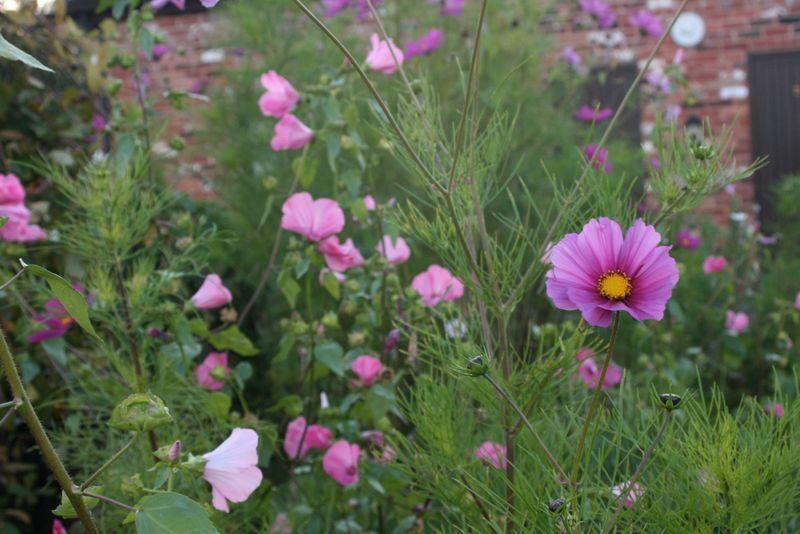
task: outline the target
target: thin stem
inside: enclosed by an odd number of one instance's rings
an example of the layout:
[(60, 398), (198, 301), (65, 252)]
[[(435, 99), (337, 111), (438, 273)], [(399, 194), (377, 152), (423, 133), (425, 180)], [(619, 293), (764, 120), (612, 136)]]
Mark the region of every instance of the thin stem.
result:
[(473, 499), (482, 516), (488, 523), (492, 523), (491, 517), (488, 514), (482, 502), (479, 497), (469, 484), (463, 474), (460, 474), (459, 476), (465, 488), (469, 492)]
[(129, 441), (116, 453), (99, 468), (79, 486), (79, 490), (82, 491), (88, 487), (105, 471), (118, 460), (122, 457), (125, 452), (132, 446), (138, 437), (138, 433), (134, 433)]
[(70, 476), (59, 457), (34, 409), (18, 371), (5, 339), (4, 333), (0, 329), (0, 360), (13, 394), (17, 403), (17, 409), (25, 421), (38, 446), (45, 461), (65, 495), (73, 506), (80, 520), (87, 532), (91, 534), (99, 534), (99, 531), (85, 503), (77, 492)]
[(610, 532), (617, 522), (624, 506), (626, 496), (633, 487), (641, 475), (654, 452), (656, 447), (661, 440), (668, 426), (672, 419), (672, 412), (668, 411), (655, 438), (645, 453), (633, 474), (629, 480), (624, 486), (623, 490), (617, 498), (619, 502), (613, 516), (609, 522), (604, 528), (603, 532)]
[(0, 286), (0, 291), (4, 290), (9, 286), (20, 276), (24, 273), (27, 267), (27, 265), (23, 265), (23, 267), (18, 271), (8, 280)]
[(113, 505), (135, 513), (138, 512), (138, 509), (134, 507), (121, 502), (112, 498), (102, 495), (86, 491), (82, 491), (81, 495), (103, 501)]
[(507, 391), (499, 385), (495, 379), (487, 372), (484, 376), (490, 383), (498, 394), (505, 399), (512, 408), (520, 417), (539, 445), (552, 465), (556, 470), (561, 478), (560, 483), (568, 483), (569, 479), (561, 466), (555, 457), (549, 450), (541, 438), (538, 434), (525, 414), (519, 407)]
[(0, 427), (1, 427), (10, 419), (12, 415), (16, 413), (17, 409), (17, 405), (13, 405), (0, 419)]
[(621, 315), (620, 312), (614, 312), (614, 315), (610, 339), (605, 360), (598, 380), (596, 385), (595, 390), (581, 433), (576, 454), (572, 467), (571, 480), (576, 483), (579, 475), (581, 458), (584, 450), (587, 433), (598, 407), (602, 393), (602, 385), (605, 380), (606, 374), (610, 364), (619, 329)]
[(13, 409), (18, 404), (16, 400), (13, 400), (1, 403), (0, 404), (0, 410), (7, 408), (11, 408)]

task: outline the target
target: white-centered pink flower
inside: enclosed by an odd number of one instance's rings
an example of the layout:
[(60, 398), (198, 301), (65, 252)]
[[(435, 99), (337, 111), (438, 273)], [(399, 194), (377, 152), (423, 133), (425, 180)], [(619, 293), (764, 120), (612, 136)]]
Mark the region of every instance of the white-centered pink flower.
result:
[(259, 486), (263, 476), (261, 470), (257, 467), (258, 459), (258, 435), (253, 429), (235, 428), (227, 439), (214, 450), (202, 456), (206, 460), (203, 477), (212, 486), (212, 504), (217, 509), (225, 512), (229, 511), (228, 501), (238, 503), (245, 501)]
[(436, 307), (441, 301), (453, 301), (463, 296), (464, 287), (462, 282), (445, 268), (435, 264), (433, 264), (425, 271), (417, 275), (412, 281), (412, 288), (419, 293), (424, 303), (430, 307)]
[(332, 199), (322, 198), (315, 200), (308, 192), (299, 192), (289, 197), (282, 206), (282, 216), (281, 227), (286, 230), (297, 233), (304, 236), (311, 241), (319, 241), (339, 232), (343, 229), (345, 222), (344, 213), (339, 204)]
[(376, 246), (376, 250), (390, 263), (395, 265), (405, 263), (410, 257), (411, 251), (405, 240), (401, 237), (392, 238), (390, 235), (384, 235), (381, 241)]
[(267, 91), (259, 98), (259, 107), (263, 115), (279, 118), (293, 111), (299, 100), (299, 94), (295, 89), (290, 82), (276, 72), (271, 70), (261, 76), (260, 80), (262, 85)]
[(366, 59), (367, 66), (372, 70), (388, 75), (395, 73), (404, 61), (404, 55), (401, 49), (395, 45), (391, 39), (387, 40), (381, 40), (377, 34), (372, 34), (371, 39), (371, 49)]

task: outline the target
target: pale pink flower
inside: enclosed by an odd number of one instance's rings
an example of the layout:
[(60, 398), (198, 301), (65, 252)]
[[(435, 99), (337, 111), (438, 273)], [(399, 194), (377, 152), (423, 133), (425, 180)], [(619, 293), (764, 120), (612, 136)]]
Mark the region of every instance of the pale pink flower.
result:
[(410, 257), (411, 251), (407, 243), (402, 237), (398, 237), (395, 239), (388, 235), (384, 235), (380, 243), (376, 244), (376, 249), (389, 263), (397, 265), (406, 262)]
[(0, 174), (0, 204), (8, 205), (6, 204), (14, 205), (21, 204), (24, 202), (26, 194), (25, 190), (17, 176), (13, 174), (8, 174), (6, 175)]
[(496, 469), (501, 470), (506, 470), (507, 466), (506, 454), (507, 454), (505, 446), (489, 441), (485, 441), (475, 450), (474, 455), (479, 459)]
[(377, 34), (372, 34), (371, 39), (371, 49), (366, 59), (367, 66), (374, 71), (380, 72), (388, 75), (392, 74), (398, 70), (398, 65), (402, 65), (404, 60), (404, 53), (394, 43), (391, 39), (387, 40), (381, 40)]
[(731, 332), (740, 333), (744, 332), (749, 327), (749, 318), (747, 314), (743, 312), (735, 312), (727, 309), (725, 319), (725, 328)]
[(675, 53), (673, 59), (673, 65), (681, 65), (685, 54), (685, 49), (683, 48), (678, 48)]
[(194, 306), (200, 309), (212, 309), (221, 307), (226, 305), (232, 301), (232, 294), (223, 284), (221, 279), (218, 274), (213, 273), (206, 276), (202, 285), (190, 299)]
[(206, 460), (203, 477), (212, 487), (212, 504), (217, 510), (229, 512), (228, 501), (239, 503), (245, 501), (258, 487), (262, 480), (262, 471), (257, 467), (258, 459), (258, 435), (253, 429), (235, 428), (227, 439), (214, 450), (203, 455)]
[[(581, 362), (578, 369), (579, 376), (586, 386), (592, 389), (596, 389), (599, 381), (602, 369), (593, 356), (588, 355), (582, 351), (578, 357)], [(617, 385), (621, 382), (623, 372), (623, 368), (611, 361), (602, 384), (602, 389), (606, 390)]]
[(344, 243), (340, 243), (338, 236), (331, 236), (320, 243), (318, 247), (319, 252), (323, 254), (326, 264), (332, 271), (341, 272), (360, 266), (364, 264), (364, 259), (352, 239), (348, 238)]
[(298, 93), (292, 85), (283, 77), (274, 71), (270, 71), (262, 75), (260, 79), (262, 86), (267, 90), (259, 99), (259, 107), (263, 115), (279, 118), (293, 111), (297, 104), (300, 98)]
[(271, 147), (274, 151), (295, 150), (302, 148), (308, 144), (314, 137), (314, 132), (292, 114), (285, 114), (278, 122), (275, 126), (275, 134), (270, 143)]
[(430, 307), (434, 307), (443, 301), (453, 301), (463, 296), (464, 288), (463, 283), (456, 277), (451, 274), (446, 268), (433, 264), (425, 271), (417, 275), (412, 281), (411, 287), (419, 293), (424, 303)]
[(361, 355), (352, 362), (351, 366), (351, 370), (358, 376), (360, 384), (366, 387), (373, 385), (380, 377), (383, 372), (384, 368), (383, 364), (376, 358), (370, 355)]
[(376, 208), (376, 201), (372, 195), (366, 195), (363, 199), (364, 204), (368, 212), (369, 211), (374, 211)]
[(345, 487), (358, 483), (358, 464), (360, 457), (361, 450), (359, 446), (355, 444), (351, 444), (344, 440), (339, 440), (328, 449), (323, 458), (323, 468), (326, 473), (337, 482)]
[[(618, 498), (621, 498), (623, 506), (630, 509), (633, 508), (637, 500), (641, 498), (644, 494), (644, 487), (638, 483), (630, 484), (630, 481), (622, 484), (612, 487), (611, 491), (614, 496)], [(624, 491), (628, 491), (626, 495), (622, 496)]]
[[(13, 203), (0, 204), (0, 216), (8, 218), (5, 224), (0, 230), (0, 238), (6, 241), (24, 243), (42, 240), (47, 237), (47, 233), (39, 226), (30, 224), (31, 212), (26, 208), (22, 202), (17, 202)], [(12, 197), (19, 195), (13, 191), (14, 187), (13, 182), (9, 182)]]
[(332, 439), (332, 434), (331, 430), (322, 425), (315, 424), (308, 426), (305, 418), (301, 416), (290, 422), (287, 428), (283, 446), (284, 450), (289, 458), (293, 460), (305, 457), (310, 450), (323, 450), (330, 446)]
[(723, 270), (727, 267), (727, 261), (724, 257), (720, 256), (708, 256), (704, 261), (702, 265), (703, 273), (708, 274), (719, 272)]
[(216, 391), (224, 388), (225, 382), (211, 375), (218, 367), (222, 369), (226, 377), (229, 377), (231, 371), (228, 365), (228, 356), (226, 352), (219, 353), (213, 352), (208, 354), (201, 364), (195, 370), (196, 379), (199, 385), (211, 391)]
[(314, 200), (312, 196), (306, 192), (292, 194), (282, 206), (282, 216), (281, 227), (286, 230), (301, 234), (311, 241), (319, 241), (339, 232), (343, 229), (345, 222), (344, 214), (340, 206), (336, 201), (325, 198)]

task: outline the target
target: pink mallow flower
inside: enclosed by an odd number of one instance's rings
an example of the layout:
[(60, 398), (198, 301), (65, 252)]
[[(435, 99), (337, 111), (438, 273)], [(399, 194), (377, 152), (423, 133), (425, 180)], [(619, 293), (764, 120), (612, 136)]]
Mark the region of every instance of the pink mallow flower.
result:
[(765, 413), (773, 416), (779, 419), (783, 418), (784, 414), (784, 409), (781, 403), (773, 403), (768, 405), (764, 409)]
[(664, 34), (664, 27), (660, 19), (654, 14), (644, 9), (638, 9), (629, 16), (628, 20), (631, 25), (636, 28), (639, 29), (642, 34), (647, 35), (655, 39), (659, 39)]
[(331, 236), (320, 243), (318, 247), (319, 252), (323, 254), (326, 264), (331, 271), (340, 272), (344, 272), (352, 268), (358, 267), (364, 264), (364, 259), (352, 239), (348, 238), (344, 243), (340, 243), (338, 236)]
[[(612, 487), (611, 492), (614, 497), (621, 498), (623, 506), (630, 509), (633, 508), (637, 500), (641, 498), (644, 494), (644, 487), (638, 483), (629, 484), (631, 481)], [(627, 495), (622, 496), (624, 491)]]
[(599, 147), (594, 144), (584, 147), (584, 152), (587, 162), (592, 162), (593, 167), (599, 170), (603, 170), (607, 173), (612, 171), (612, 165), (609, 158), (607, 148), (603, 147)]
[(258, 435), (253, 429), (235, 428), (227, 439), (214, 450), (203, 455), (205, 462), (203, 478), (212, 485), (212, 504), (217, 510), (229, 512), (228, 501), (239, 503), (244, 501), (259, 487), (263, 476), (261, 470), (257, 467), (258, 459)]
[(262, 85), (267, 91), (259, 98), (258, 105), (263, 115), (279, 118), (293, 111), (297, 104), (300, 98), (298, 93), (289, 81), (274, 71), (270, 71), (262, 75), (260, 79)]
[(208, 274), (201, 286), (198, 290), (190, 299), (194, 306), (200, 309), (215, 309), (226, 305), (232, 301), (232, 294), (223, 284), (219, 274)]
[(381, 241), (376, 245), (376, 249), (389, 263), (397, 265), (406, 262), (410, 257), (411, 251), (407, 243), (401, 236), (394, 239), (388, 235), (384, 235)]
[(485, 441), (475, 450), (474, 455), (476, 457), (492, 467), (499, 470), (506, 470), (507, 466), (506, 454), (507, 455), (505, 446), (489, 441)]
[(319, 241), (339, 232), (343, 229), (345, 222), (344, 212), (336, 201), (325, 198), (314, 200), (312, 196), (306, 192), (292, 194), (282, 205), (282, 215), (281, 228), (304, 236), (311, 241)]
[(308, 144), (314, 137), (313, 131), (304, 124), (296, 117), (290, 113), (283, 116), (275, 126), (275, 134), (270, 143), (271, 148), (275, 151), (296, 150), (302, 148)]
[(723, 270), (727, 267), (727, 261), (724, 257), (720, 256), (708, 256), (703, 262), (702, 267), (704, 274), (710, 274), (719, 272)]
[(391, 39), (387, 40), (381, 40), (378, 35), (373, 33), (371, 36), (371, 49), (366, 59), (367, 66), (374, 71), (380, 72), (387, 75), (392, 74), (398, 70), (398, 66), (403, 64), (404, 58), (403, 52), (394, 43)]
[(749, 318), (747, 314), (743, 312), (735, 312), (727, 309), (725, 317), (725, 328), (731, 332), (740, 333), (744, 332), (749, 327)]
[(208, 354), (201, 364), (195, 369), (195, 376), (198, 384), (210, 391), (216, 391), (221, 389), (225, 386), (225, 381), (219, 379), (223, 376), (229, 378), (231, 371), (228, 365), (228, 354), (224, 352), (221, 353), (213, 352)]
[(676, 262), (669, 254), (670, 246), (659, 246), (661, 237), (654, 227), (639, 219), (629, 228), (624, 238), (619, 224), (613, 220), (602, 217), (588, 221), (580, 233), (567, 234), (554, 248), (551, 257), (553, 267), (546, 275), (547, 294), (556, 307), (565, 310), (580, 310), (584, 319), (593, 326), (609, 327), (614, 312), (626, 312), (638, 321), (662, 319), (666, 305), (679, 278)]
[(332, 434), (331, 430), (324, 426), (316, 424), (308, 426), (305, 418), (301, 416), (288, 423), (283, 446), (285, 452), (290, 459), (295, 460), (305, 457), (310, 450), (324, 450), (329, 447), (332, 441)]
[(0, 229), (0, 236), (4, 241), (23, 243), (39, 241), (47, 238), (47, 233), (39, 226), (30, 224), (31, 212), (24, 206), (25, 191), (18, 177), (13, 174), (4, 175), (0, 174), (0, 216), (8, 218), (4, 226)]
[(380, 377), (383, 372), (384, 368), (383, 364), (375, 357), (368, 355), (361, 355), (354, 360), (351, 365), (351, 370), (358, 376), (360, 385), (368, 387), (374, 384)]
[(676, 234), (675, 243), (677, 247), (692, 251), (697, 249), (702, 242), (702, 238), (699, 232), (688, 228), (680, 229)]
[(416, 40), (409, 41), (405, 42), (404, 53), (406, 61), (414, 57), (427, 55), (431, 54), (440, 48), (443, 42), (444, 34), (442, 30), (437, 28), (433, 28), (427, 33)]
[(13, 174), (8, 174), (6, 175), (0, 174), (0, 204), (7, 205), (18, 205), (23, 203), (26, 195), (25, 190), (17, 176)]
[(368, 212), (369, 211), (375, 211), (377, 205), (376, 202), (375, 198), (371, 195), (367, 195), (363, 197), (363, 202)]
[(596, 122), (598, 123), (607, 120), (613, 116), (614, 112), (613, 108), (604, 108), (596, 109), (593, 107), (584, 104), (575, 112), (574, 117), (576, 119), (583, 122), (587, 122), (591, 123)]
[(415, 276), (412, 282), (411, 287), (419, 293), (424, 303), (430, 307), (434, 307), (443, 301), (451, 301), (459, 299), (463, 296), (464, 288), (463, 283), (448, 270), (434, 263), (425, 271)]
[[(583, 381), (585, 385), (591, 389), (596, 389), (599, 382), (602, 369), (598, 364), (591, 349), (583, 348), (578, 354), (577, 358), (580, 363), (578, 370), (579, 377)], [(623, 372), (623, 368), (611, 361), (602, 384), (602, 389), (606, 390), (618, 385), (621, 381)]]
[(350, 486), (358, 483), (358, 464), (360, 457), (361, 450), (359, 446), (355, 444), (351, 444), (344, 440), (337, 441), (328, 449), (323, 458), (323, 468), (326, 473), (338, 483), (344, 486)]

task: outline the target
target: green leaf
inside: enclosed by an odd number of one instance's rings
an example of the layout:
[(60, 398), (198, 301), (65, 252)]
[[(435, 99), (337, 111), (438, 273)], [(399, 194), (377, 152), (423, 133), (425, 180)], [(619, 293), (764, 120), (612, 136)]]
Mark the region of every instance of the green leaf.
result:
[(288, 332), (282, 336), (279, 342), (278, 351), (272, 359), (272, 363), (275, 364), (279, 363), (283, 361), (287, 358), (289, 353), (294, 346), (296, 341), (296, 337), (292, 332)]
[(136, 515), (136, 533), (141, 534), (182, 534), (190, 532), (194, 534), (209, 534), (218, 532), (211, 522), (205, 509), (198, 503), (180, 494), (168, 492), (147, 496), (140, 501)]
[(322, 284), (325, 289), (329, 292), (334, 299), (338, 300), (340, 297), (340, 282), (332, 272), (326, 271), (323, 277)]
[(309, 189), (313, 183), (317, 174), (319, 162), (316, 158), (312, 159), (305, 157), (300, 157), (292, 161), (292, 169), (297, 176), (299, 176), (299, 181), (304, 189)]
[[(62, 491), (60, 504), (52, 511), (54, 515), (67, 519), (79, 517), (72, 504), (67, 497), (65, 492)], [(89, 497), (81, 497), (88, 509), (92, 509), (99, 503), (98, 499)], [(99, 495), (103, 495), (103, 486), (92, 486), (85, 489), (87, 492)]]
[(233, 325), (220, 332), (209, 334), (208, 340), (216, 349), (222, 351), (231, 350), (242, 356), (252, 356), (257, 354), (261, 351), (255, 347), (250, 339), (246, 337), (236, 325)]
[(282, 271), (278, 277), (277, 282), (278, 286), (291, 308), (295, 308), (296, 301), (301, 289), (299, 285), (295, 280), (289, 271)]
[(236, 375), (244, 382), (251, 378), (253, 374), (253, 366), (249, 362), (243, 361), (236, 365), (235, 370)]
[(97, 339), (99, 338), (90, 321), (88, 304), (82, 294), (74, 289), (69, 282), (60, 276), (40, 266), (39, 265), (26, 265), (27, 270), (45, 280), (56, 297), (64, 307), (67, 312), (76, 322), (80, 326), (88, 333)]
[(13, 61), (20, 61), (34, 68), (35, 68), (50, 72), (54, 72), (53, 70), (47, 67), (31, 55), (21, 50), (10, 43), (0, 34), (0, 57), (4, 57)]
[(224, 421), (227, 419), (231, 406), (231, 399), (225, 394), (221, 392), (211, 392), (204, 396), (202, 400), (202, 404), (205, 411), (219, 421)]
[(317, 361), (329, 368), (332, 372), (339, 376), (344, 376), (346, 369), (344, 358), (344, 352), (342, 348), (338, 343), (332, 342), (328, 342), (316, 346), (314, 350), (314, 355)]

